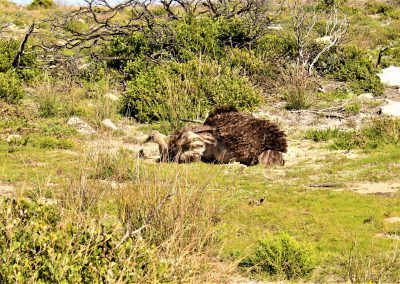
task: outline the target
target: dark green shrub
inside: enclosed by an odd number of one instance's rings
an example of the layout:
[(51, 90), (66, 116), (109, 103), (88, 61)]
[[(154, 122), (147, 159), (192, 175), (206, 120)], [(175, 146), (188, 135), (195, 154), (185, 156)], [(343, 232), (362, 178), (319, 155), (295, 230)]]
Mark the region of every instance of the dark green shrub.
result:
[(19, 43), (15, 40), (0, 40), (0, 72), (6, 72), (12, 69), (13, 68), (12, 63), (13, 61), (19, 46)]
[(312, 248), (308, 245), (300, 243), (287, 234), (281, 234), (277, 236), (268, 237), (261, 241), (253, 254), (241, 261), (240, 266), (249, 268), (254, 273), (265, 273), (272, 276), (276, 276), (280, 279), (296, 279), (308, 276), (316, 266), (316, 260)]
[(383, 93), (384, 87), (377, 75), (379, 71), (375, 66), (375, 62), (369, 58), (367, 54), (355, 46), (347, 46), (336, 50), (330, 54), (323, 57), (319, 64), (318, 68), (320, 72), (336, 79), (346, 82), (348, 82), (352, 90), (356, 93), (370, 92), (380, 96)]
[(108, 65), (115, 68), (125, 67), (126, 57), (135, 60), (138, 58), (147, 58), (171, 60), (182, 62), (195, 59), (200, 53), (216, 59), (224, 55), (221, 42), (219, 38), (220, 34), (220, 26), (219, 22), (207, 17), (187, 20), (173, 20), (154, 27), (154, 29), (145, 29), (144, 31), (136, 33), (129, 37), (123, 36), (115, 37), (109, 44), (104, 52), (109, 56), (115, 58), (124, 58), (122, 59), (113, 59), (108, 61)]
[(10, 71), (5, 73), (0, 72), (0, 98), (8, 103), (12, 103), (14, 104), (19, 102), (19, 100), (23, 98), (24, 94), (21, 81), (20, 80), (16, 75), (15, 73)]
[(48, 9), (54, 6), (54, 1), (52, 0), (33, 0), (29, 5), (28, 7), (31, 9), (35, 9), (40, 8)]
[(128, 82), (127, 90), (123, 98), (122, 109), (122, 113), (132, 117), (142, 122), (166, 120), (172, 122), (178, 117), (190, 119), (195, 119), (204, 118), (208, 111), (217, 105), (227, 104), (231, 104), (242, 110), (246, 109), (250, 110), (259, 105), (261, 101), (261, 95), (259, 91), (252, 86), (247, 77), (240, 74), (240, 70), (233, 68), (222, 66), (213, 61), (203, 61), (193, 60), (186, 63), (172, 63), (154, 67), (148, 70), (141, 72), (134, 78)]

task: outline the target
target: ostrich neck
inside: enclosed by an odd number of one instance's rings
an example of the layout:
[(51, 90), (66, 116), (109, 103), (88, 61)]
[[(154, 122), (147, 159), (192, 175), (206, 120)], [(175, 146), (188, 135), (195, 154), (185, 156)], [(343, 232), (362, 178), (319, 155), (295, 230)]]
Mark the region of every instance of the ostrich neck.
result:
[(155, 133), (154, 136), (154, 142), (158, 144), (159, 148), (160, 154), (166, 153), (168, 150), (168, 146), (163, 136), (159, 133)]

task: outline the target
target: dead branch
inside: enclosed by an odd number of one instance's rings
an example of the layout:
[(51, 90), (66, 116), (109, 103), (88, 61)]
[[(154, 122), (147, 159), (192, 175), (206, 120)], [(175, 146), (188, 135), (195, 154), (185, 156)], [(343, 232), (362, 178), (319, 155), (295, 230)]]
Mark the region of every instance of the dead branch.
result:
[(23, 40), (22, 40), (18, 51), (13, 61), (12, 65), (14, 68), (18, 68), (20, 63), (21, 56), (23, 55), (25, 48), (27, 42), (30, 36), (33, 32), (35, 27), (35, 22), (33, 22), (29, 28), (24, 36)]

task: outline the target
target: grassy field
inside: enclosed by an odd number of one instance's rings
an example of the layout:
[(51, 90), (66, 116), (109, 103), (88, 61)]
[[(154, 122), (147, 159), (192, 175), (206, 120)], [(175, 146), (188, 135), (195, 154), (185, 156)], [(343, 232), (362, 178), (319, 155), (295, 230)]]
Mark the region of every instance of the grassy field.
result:
[[(300, 67), (300, 53), (312, 57), (321, 49), (319, 40), (324, 34), (332, 15), (328, 1), (318, 1), (315, 6), (302, 6), (297, 12), (305, 17), (300, 34), (309, 28), (302, 51), (293, 26), (296, 17), (286, 5), (281, 11), (276, 1), (266, 10), (273, 19), (272, 28), (262, 30), (263, 24), (253, 24), (253, 15), (240, 12), (231, 19), (220, 6), (222, 15), (214, 18), (202, 11), (195, 17), (183, 8), (168, 10), (156, 5), (150, 7), (145, 29), (104, 39), (87, 48), (44, 49), (39, 43), (65, 42), (68, 36), (77, 41), (80, 33), (97, 26), (92, 13), (102, 13), (100, 9), (73, 19), (62, 29), (49, 19), (63, 12), (74, 11), (77, 7), (24, 7), (0, 0), (0, 194), (0, 283), (261, 283), (275, 281), (377, 283), (395, 283), (400, 281), (400, 123), (398, 118), (382, 117), (377, 111), (387, 100), (400, 101), (399, 90), (381, 84), (376, 74), (386, 67), (399, 64), (400, 6), (396, 1), (333, 1), (348, 25), (346, 36), (338, 45), (322, 55), (312, 74), (307, 73), (310, 62)], [(275, 122), (286, 132), (289, 144), (284, 167), (245, 166), (235, 163), (226, 165), (199, 163), (185, 164), (157, 163), (158, 146), (144, 141), (153, 130), (169, 133), (185, 124), (180, 119), (202, 119), (214, 105), (229, 103)], [(13, 67), (14, 54), (33, 19), (38, 26), (30, 38), (20, 67)], [(115, 18), (122, 22), (132, 13), (145, 11), (142, 6), (139, 10), (121, 11)], [(115, 130), (104, 124), (104, 118), (115, 123)], [(386, 47), (381, 62), (377, 64), (378, 54)], [(363, 93), (372, 93), (367, 100), (358, 96)], [(252, 28), (264, 33), (259, 39)], [(81, 121), (74, 126), (70, 118)], [(132, 22), (133, 26), (141, 22), (140, 18)], [(313, 24), (313, 13), (319, 17)], [(141, 149), (145, 157), (138, 157)]]

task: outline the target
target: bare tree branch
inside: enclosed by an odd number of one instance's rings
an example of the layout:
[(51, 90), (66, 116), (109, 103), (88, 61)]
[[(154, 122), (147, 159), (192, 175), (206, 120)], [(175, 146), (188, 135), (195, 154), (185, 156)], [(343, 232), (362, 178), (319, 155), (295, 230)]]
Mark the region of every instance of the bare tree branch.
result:
[(29, 28), (24, 36), (23, 40), (22, 40), (18, 51), (13, 61), (12, 65), (14, 68), (18, 68), (20, 63), (21, 56), (23, 55), (25, 48), (27, 42), (30, 36), (33, 32), (35, 27), (35, 22), (33, 22)]

